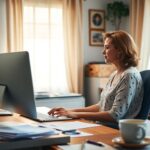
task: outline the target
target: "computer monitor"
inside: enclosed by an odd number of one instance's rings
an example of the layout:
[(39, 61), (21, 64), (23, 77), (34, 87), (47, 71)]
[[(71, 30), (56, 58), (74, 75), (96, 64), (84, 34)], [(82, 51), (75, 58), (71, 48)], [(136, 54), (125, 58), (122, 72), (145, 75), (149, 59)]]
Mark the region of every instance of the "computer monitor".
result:
[(33, 88), (31, 72), (29, 57), (29, 55), (27, 51), (21, 51), (23, 52), (4, 53), (0, 53), (0, 88), (1, 108), (9, 109), (21, 114), (21, 115), (32, 118), (36, 118), (36, 109), (35, 105)]

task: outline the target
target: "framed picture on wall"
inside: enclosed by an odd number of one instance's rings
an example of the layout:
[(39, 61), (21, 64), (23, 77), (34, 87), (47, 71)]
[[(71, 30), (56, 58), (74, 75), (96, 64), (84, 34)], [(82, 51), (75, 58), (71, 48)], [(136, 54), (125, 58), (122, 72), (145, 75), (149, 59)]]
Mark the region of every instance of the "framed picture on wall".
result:
[(104, 31), (105, 29), (105, 11), (104, 10), (90, 9), (89, 12), (89, 28), (92, 29), (96, 29)]
[(89, 41), (90, 46), (103, 46), (103, 35), (104, 31), (96, 30), (90, 30)]

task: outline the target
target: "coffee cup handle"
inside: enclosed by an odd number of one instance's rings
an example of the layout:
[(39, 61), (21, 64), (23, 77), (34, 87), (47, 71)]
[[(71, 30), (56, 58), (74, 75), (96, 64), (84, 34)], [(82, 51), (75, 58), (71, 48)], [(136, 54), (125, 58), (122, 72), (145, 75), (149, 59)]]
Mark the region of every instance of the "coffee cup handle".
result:
[(145, 137), (146, 133), (144, 129), (142, 129), (144, 128), (139, 126), (138, 128), (138, 132), (140, 132), (141, 129), (142, 133), (142, 134), (137, 136), (136, 138), (137, 140), (141, 140)]

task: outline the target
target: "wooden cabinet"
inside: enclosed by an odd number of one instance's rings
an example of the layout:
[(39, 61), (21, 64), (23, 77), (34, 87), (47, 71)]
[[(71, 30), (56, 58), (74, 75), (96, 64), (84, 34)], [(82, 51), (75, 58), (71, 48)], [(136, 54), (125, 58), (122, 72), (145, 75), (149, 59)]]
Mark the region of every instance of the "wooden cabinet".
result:
[(115, 67), (111, 65), (105, 64), (88, 64), (86, 67), (86, 71), (85, 75), (86, 73), (85, 82), (85, 91), (86, 105), (88, 106), (92, 104), (94, 104), (98, 102), (100, 98), (100, 93), (102, 88), (104, 88), (107, 82), (110, 75), (115, 69)]

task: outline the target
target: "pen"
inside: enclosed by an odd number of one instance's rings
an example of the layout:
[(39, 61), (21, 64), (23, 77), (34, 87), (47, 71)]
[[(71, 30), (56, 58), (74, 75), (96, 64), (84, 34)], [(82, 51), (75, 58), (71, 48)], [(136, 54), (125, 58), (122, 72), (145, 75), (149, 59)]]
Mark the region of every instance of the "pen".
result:
[(76, 135), (81, 133), (75, 130), (71, 130), (69, 131), (62, 131), (63, 134), (72, 135)]
[(92, 144), (97, 146), (104, 147), (104, 145), (100, 143), (94, 141), (88, 140), (87, 139), (86, 143)]
[(69, 132), (76, 132), (76, 130), (66, 130), (62, 131), (62, 133)]

